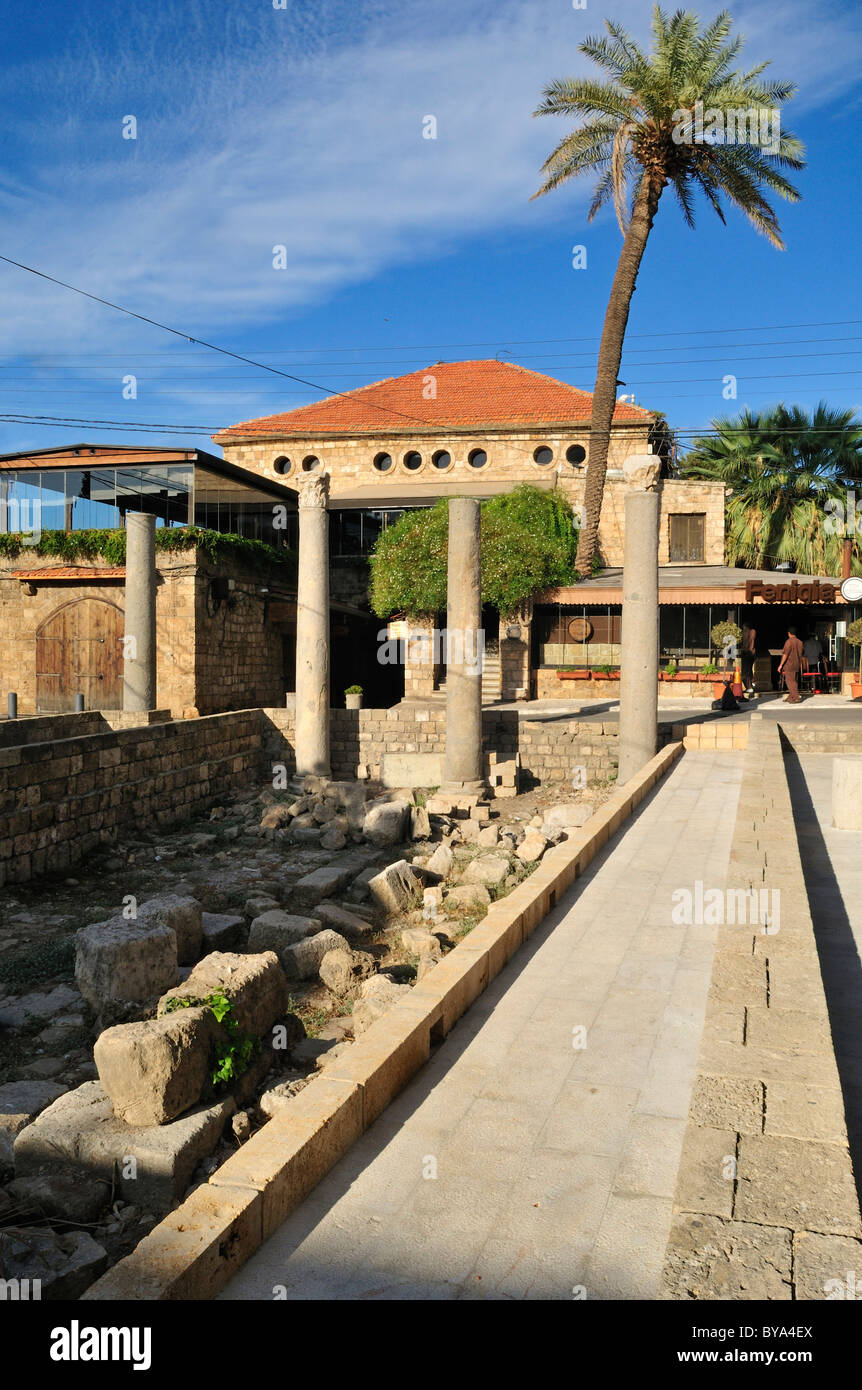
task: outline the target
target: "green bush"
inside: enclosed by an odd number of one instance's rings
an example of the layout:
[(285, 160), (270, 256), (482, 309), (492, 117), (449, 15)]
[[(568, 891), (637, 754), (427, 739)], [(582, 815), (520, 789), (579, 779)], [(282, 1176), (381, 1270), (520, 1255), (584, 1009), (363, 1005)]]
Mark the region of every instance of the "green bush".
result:
[[(572, 508), (560, 492), (546, 492), (523, 484), (511, 492), (481, 503), (482, 602), (492, 605), (504, 616), (513, 613), (521, 603), (543, 589), (575, 582), (578, 577), (574, 569), (575, 525)], [(428, 510), (409, 512), (379, 537), (371, 558), (371, 606), (381, 619), (401, 610), (413, 616), (433, 614), (446, 608), (448, 532), (448, 500), (444, 499)]]

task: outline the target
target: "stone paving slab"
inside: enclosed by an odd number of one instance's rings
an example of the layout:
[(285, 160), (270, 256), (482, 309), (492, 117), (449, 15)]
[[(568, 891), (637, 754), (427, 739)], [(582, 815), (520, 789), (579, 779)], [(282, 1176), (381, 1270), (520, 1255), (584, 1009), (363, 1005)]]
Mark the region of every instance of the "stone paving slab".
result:
[(679, 762), (501, 973), (411, 1083), (224, 1289), (222, 1299), (272, 1299), (277, 1288), (293, 1299), (572, 1299), (581, 1286), (589, 1298), (656, 1298), (672, 1217), (672, 1194), (685, 1130), (710, 975), (712, 928), (678, 931), (671, 922), (672, 892), (684, 881), (726, 871), (741, 773), (741, 756), (691, 753)]

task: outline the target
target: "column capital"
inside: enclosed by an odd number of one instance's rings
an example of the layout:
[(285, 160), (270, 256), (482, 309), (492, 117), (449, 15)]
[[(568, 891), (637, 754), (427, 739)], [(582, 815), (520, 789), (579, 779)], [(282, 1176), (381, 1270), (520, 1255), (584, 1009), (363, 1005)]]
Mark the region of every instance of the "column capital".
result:
[(634, 454), (629, 456), (623, 461), (622, 470), (629, 489), (633, 491), (654, 491), (659, 487), (661, 461), (658, 456), (651, 454)]
[(298, 505), (300, 510), (311, 509), (325, 510), (328, 502), (330, 475), (325, 471), (317, 471), (303, 474), (297, 479)]

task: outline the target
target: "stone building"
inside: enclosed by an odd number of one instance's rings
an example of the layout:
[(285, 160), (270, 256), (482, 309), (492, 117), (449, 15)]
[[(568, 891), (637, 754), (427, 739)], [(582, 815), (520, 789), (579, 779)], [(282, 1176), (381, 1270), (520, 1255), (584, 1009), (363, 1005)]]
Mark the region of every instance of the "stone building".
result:
[(126, 512), (155, 512), (158, 529), (196, 526), (281, 547), (286, 561), (267, 570), (245, 557), (241, 546), (221, 548), (216, 558), (205, 544), (157, 550), (157, 705), (177, 716), (283, 703), (285, 690), (292, 688), (296, 596), (295, 569), (286, 546), (287, 529), (275, 523), (295, 509), (295, 495), (276, 481), (259, 478), (200, 450), (79, 445), (0, 457), (0, 535), (22, 535), (23, 545), (0, 547), (0, 693), (16, 691), (21, 715), (71, 711), (79, 694), (87, 709), (118, 709), (122, 704), (122, 652), (125, 569), (97, 554), (43, 554), (35, 547), (41, 533), (111, 531), (122, 527)]
[[(365, 577), (361, 566), (381, 531), (410, 508), (432, 506), (440, 497), (473, 496), (486, 499), (526, 482), (540, 489), (560, 489), (576, 511), (582, 506), (591, 439), (591, 394), (534, 371), (495, 360), (444, 363), (325, 399), (295, 410), (242, 423), (213, 436), (228, 458), (249, 472), (292, 486), (301, 475), (322, 468), (330, 474), (331, 552), (334, 572), (354, 576), (354, 601), (358, 601)], [(485, 692), (489, 698), (536, 695), (540, 667), (556, 664), (556, 630), (584, 616), (573, 595), (546, 594), (499, 630), (498, 615), (485, 611), (486, 651)], [(719, 483), (685, 481), (666, 476), (661, 497), (660, 565), (722, 565), (724, 558), (724, 486)], [(611, 568), (622, 564), (625, 490), (621, 462), (632, 453), (667, 452), (667, 432), (658, 416), (621, 397), (615, 410), (599, 535), (600, 558)], [(589, 638), (583, 652), (569, 653), (570, 659), (618, 661), (619, 617), (607, 604), (589, 604)], [(433, 694), (445, 681), (444, 663), (420, 641), (408, 648), (403, 693), (418, 696)]]

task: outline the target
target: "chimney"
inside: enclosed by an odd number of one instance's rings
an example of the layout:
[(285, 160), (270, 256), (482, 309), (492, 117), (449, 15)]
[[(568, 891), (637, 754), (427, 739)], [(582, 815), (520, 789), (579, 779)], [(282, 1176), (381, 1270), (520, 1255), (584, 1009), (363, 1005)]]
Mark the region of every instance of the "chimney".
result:
[(843, 542), (842, 557), (842, 581), (850, 577), (852, 572), (852, 539), (846, 537)]

